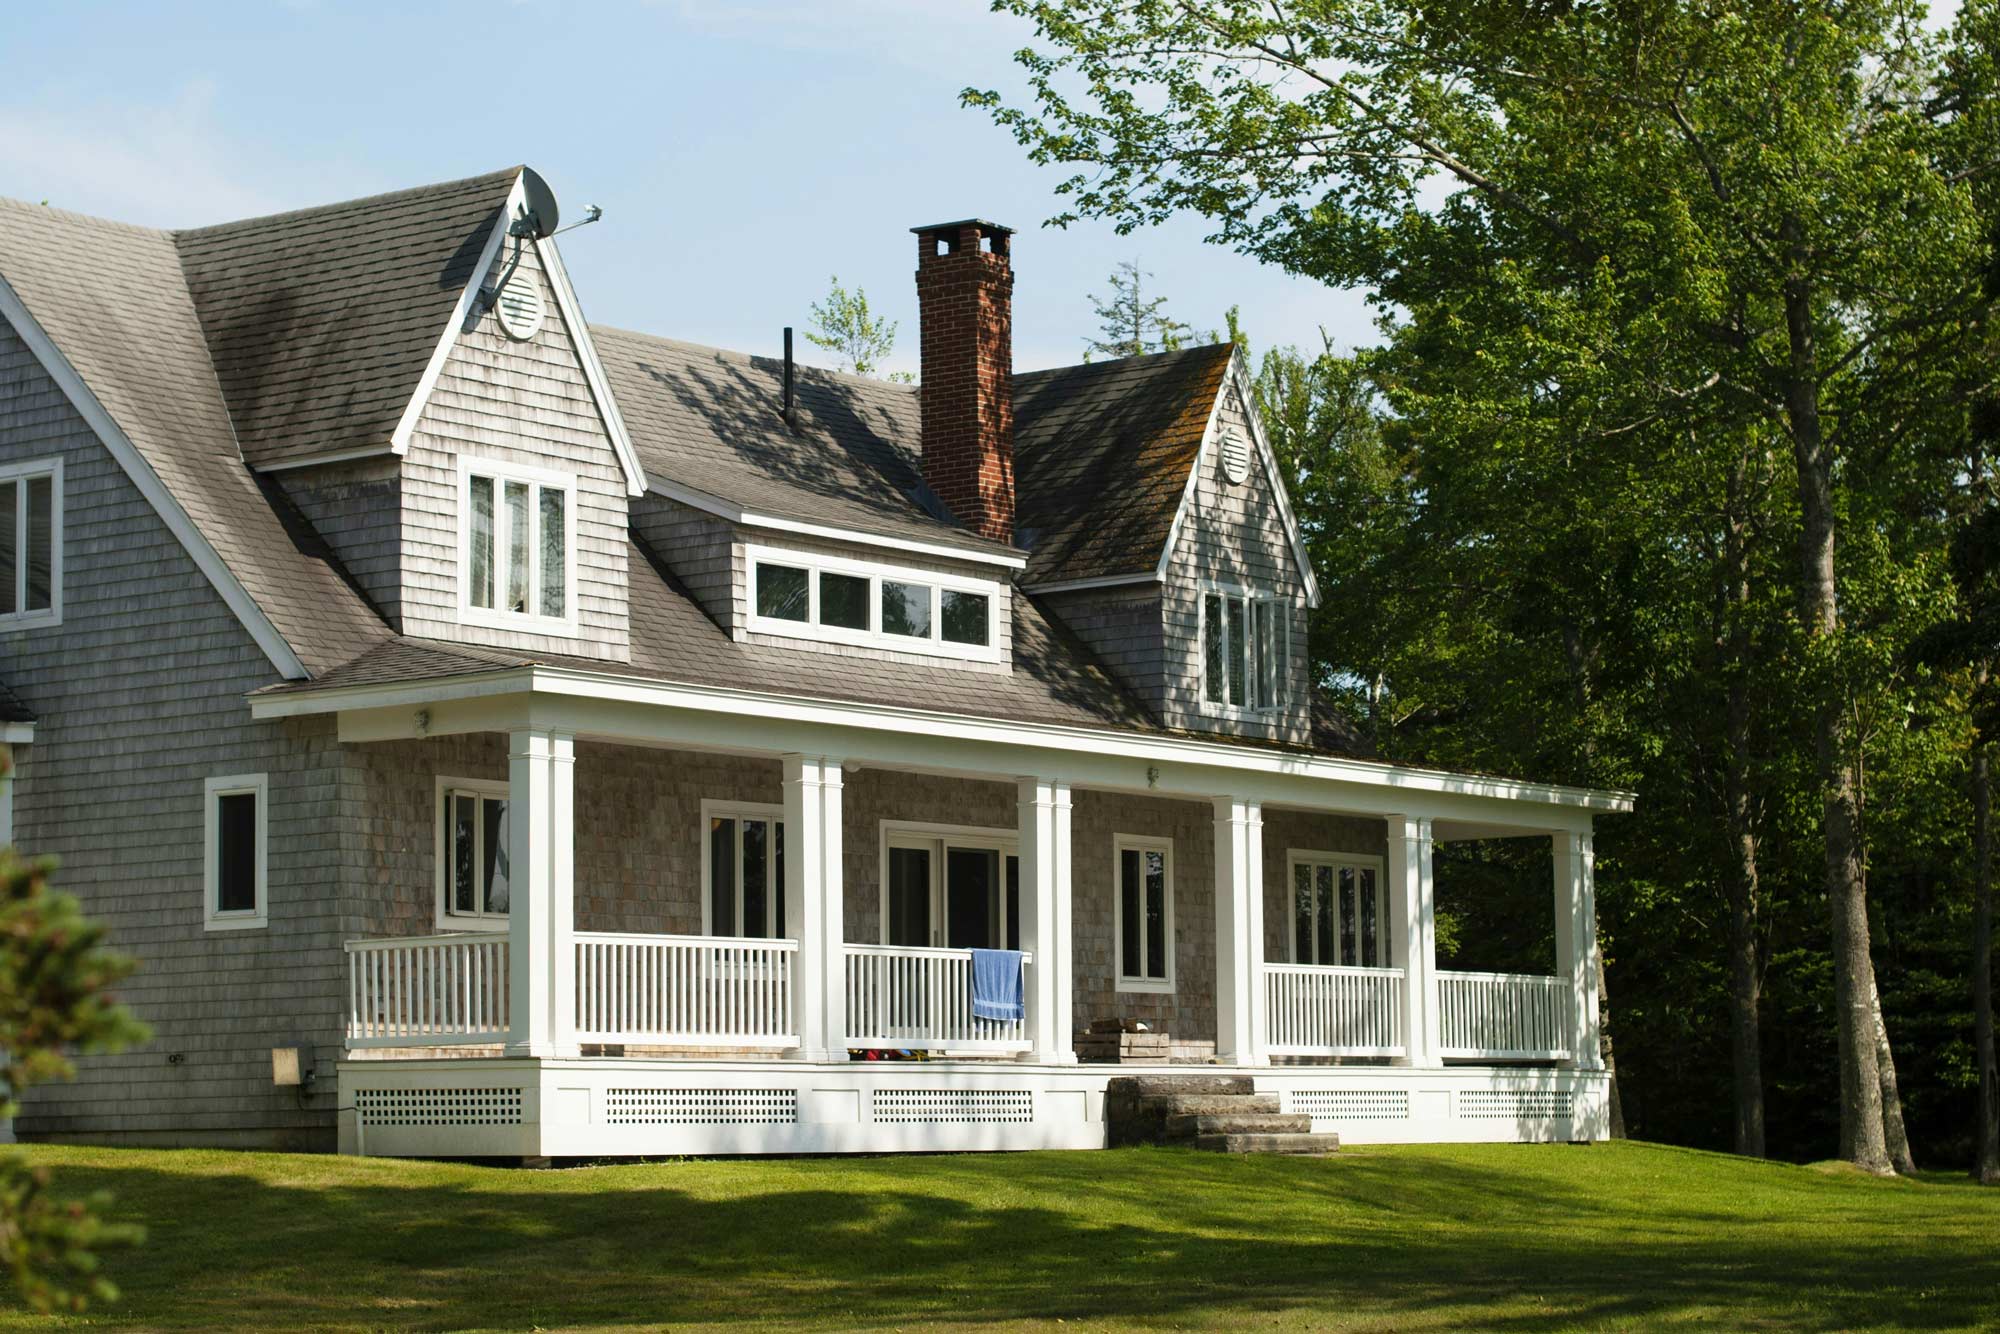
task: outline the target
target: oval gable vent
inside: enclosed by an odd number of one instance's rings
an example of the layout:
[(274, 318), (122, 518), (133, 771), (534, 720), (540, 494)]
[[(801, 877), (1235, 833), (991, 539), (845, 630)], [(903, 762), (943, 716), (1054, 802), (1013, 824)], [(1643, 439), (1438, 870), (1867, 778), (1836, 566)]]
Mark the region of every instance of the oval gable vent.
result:
[(499, 291), (495, 305), (496, 313), (501, 326), (508, 336), (518, 341), (530, 340), (541, 330), (545, 316), (545, 307), (538, 287), (532, 279), (517, 273), (509, 278)]
[(1222, 437), (1220, 453), (1222, 471), (1230, 484), (1241, 485), (1246, 481), (1250, 471), (1250, 446), (1245, 436), (1237, 432), (1231, 432)]

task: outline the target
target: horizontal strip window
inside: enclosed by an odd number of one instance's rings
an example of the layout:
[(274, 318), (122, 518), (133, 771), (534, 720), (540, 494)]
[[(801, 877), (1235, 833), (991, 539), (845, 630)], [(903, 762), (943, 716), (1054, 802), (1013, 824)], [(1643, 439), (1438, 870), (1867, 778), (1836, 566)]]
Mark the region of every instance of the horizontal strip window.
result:
[(997, 582), (754, 546), (749, 551), (752, 604), (747, 628), (757, 633), (983, 661), (999, 661), (999, 614), (1006, 587)]

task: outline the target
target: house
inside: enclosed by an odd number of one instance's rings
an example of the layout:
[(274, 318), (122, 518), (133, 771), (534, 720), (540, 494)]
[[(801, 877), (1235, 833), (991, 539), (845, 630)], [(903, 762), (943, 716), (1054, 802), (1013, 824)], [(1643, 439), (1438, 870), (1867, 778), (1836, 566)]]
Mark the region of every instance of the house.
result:
[[(553, 1156), (1102, 1146), (1106, 1080), (1136, 1067), (1078, 1061), (1076, 1033), (1104, 1020), (1148, 1025), (1158, 1066), (1232, 1072), (1349, 1140), (1593, 1139), (1605, 1134), (1607, 1085), (1598, 1056), (1591, 824), (1629, 796), (1376, 761), (1315, 713), (1304, 635), (1316, 585), (1237, 352), (1227, 345), (1014, 375), (1011, 366), (1011, 233), (977, 219), (916, 229), (921, 389), (586, 324), (552, 237), (556, 203), (535, 172), (508, 171), (246, 222), (169, 232), (0, 202), (0, 732), (16, 760), (3, 818), (143, 965), (123, 993), (154, 1037), (27, 1097), (17, 1127), (25, 1139), (334, 1148), (386, 1155)], [(1436, 965), (1431, 850), (1441, 840), (1534, 838), (1550, 848), (1555, 955), (1545, 976), (1440, 972)], [(997, 963), (974, 1015), (973, 950), (1019, 950)]]

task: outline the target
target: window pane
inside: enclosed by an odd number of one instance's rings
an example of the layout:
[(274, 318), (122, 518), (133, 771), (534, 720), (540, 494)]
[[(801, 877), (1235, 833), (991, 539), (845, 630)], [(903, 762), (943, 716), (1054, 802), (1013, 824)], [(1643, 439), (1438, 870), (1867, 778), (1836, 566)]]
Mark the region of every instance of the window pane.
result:
[(1359, 962), (1357, 935), (1357, 913), (1355, 872), (1353, 868), (1344, 867), (1339, 870), (1339, 897), (1340, 963), (1352, 965)]
[(710, 835), (710, 935), (733, 936), (737, 934), (735, 920), (735, 820), (726, 818), (711, 818)]
[(1250, 702), (1255, 708), (1266, 709), (1272, 706), (1272, 671), (1273, 667), (1272, 636), (1274, 604), (1267, 600), (1258, 600), (1251, 603), (1252, 619), (1252, 697)]
[(1382, 966), (1383, 961), (1378, 954), (1377, 900), (1374, 891), (1374, 876), (1372, 871), (1363, 869), (1357, 872), (1360, 919), (1361, 963), (1365, 966)]
[(1001, 948), (1003, 927), (1000, 916), (998, 851), (947, 846), (944, 856), (944, 908), (945, 946), (952, 948)]
[(881, 627), (883, 633), (923, 638), (931, 637), (931, 590), (929, 586), (883, 580), (881, 587), (882, 612)]
[(1387, 902), (1382, 893), (1376, 872), (1372, 869), (1364, 869), (1361, 873), (1363, 892), (1376, 907), (1376, 965), (1382, 967), (1392, 967), (1391, 941), (1392, 937)]
[(1316, 953), (1315, 962), (1327, 965), (1337, 964), (1339, 960), (1335, 947), (1335, 936), (1337, 913), (1333, 886), (1334, 880), (1332, 867), (1323, 864), (1315, 867)]
[(542, 488), (539, 493), (540, 525), (540, 614), (553, 617), (566, 616), (566, 494), (561, 490)]
[(1209, 593), (1204, 599), (1204, 618), (1205, 698), (1214, 704), (1224, 702), (1227, 673), (1227, 658), (1221, 596)]
[(983, 646), (989, 644), (989, 598), (985, 595), (946, 590), (941, 593), (942, 638), (947, 642)]
[(51, 582), (53, 555), (53, 479), (49, 475), (28, 479), (27, 487), (26, 600), (24, 610), (48, 610), (51, 605)]
[(478, 910), (477, 880), (478, 798), (465, 794), (453, 794), (451, 799), (452, 893), (451, 911), (469, 914)]
[(1120, 972), (1122, 976), (1139, 977), (1145, 975), (1141, 949), (1143, 934), (1143, 890), (1139, 850), (1127, 849), (1120, 852), (1120, 920), (1121, 934)]
[(809, 604), (808, 573), (805, 569), (759, 562), (756, 572), (756, 601), (758, 616), (801, 622), (807, 621)]
[(218, 847), (217, 856), (217, 910), (221, 912), (252, 912), (256, 909), (257, 798), (253, 792), (219, 795), (217, 818)]
[(508, 803), (505, 799), (485, 798), (483, 802), (484, 912), (503, 915), (508, 912), (510, 901), (510, 843)]
[(18, 538), (17, 528), (18, 483), (12, 480), (0, 484), (0, 614), (10, 614), (20, 609), (17, 604)]
[(503, 484), (508, 530), (507, 540), (506, 609), (518, 613), (528, 613), (530, 546), (530, 528), (529, 488), (528, 484), (510, 481)]
[(1147, 977), (1163, 980), (1167, 975), (1166, 893), (1165, 855), (1157, 850), (1147, 850), (1144, 855), (1146, 868), (1146, 893)]
[(761, 938), (769, 936), (768, 867), (768, 823), (761, 820), (745, 820), (742, 824), (743, 925), (742, 934), (748, 937)]
[(1228, 643), (1228, 703), (1242, 706), (1246, 701), (1245, 660), (1245, 604), (1243, 599), (1234, 596), (1223, 599), (1227, 624), (1226, 634)]
[(471, 512), (469, 546), (470, 574), (470, 602), (472, 606), (489, 609), (494, 606), (494, 495), (492, 478), (474, 476), (469, 479)]
[(773, 822), (774, 848), (770, 894), (774, 904), (774, 924), (773, 938), (787, 939), (785, 901), (785, 843), (784, 826), (782, 822)]
[(819, 620), (822, 625), (864, 631), (868, 629), (868, 608), (869, 580), (865, 577), (823, 572), (820, 576)]
[(1312, 866), (1302, 863), (1294, 866), (1293, 906), (1294, 924), (1294, 949), (1295, 961), (1302, 964), (1318, 963), (1315, 951), (1313, 905)]
[(1010, 856), (1006, 860), (1006, 949), (1020, 950), (1020, 862), (1018, 856)]
[(894, 946), (925, 947), (930, 946), (931, 884), (931, 854), (927, 848), (892, 847), (890, 851), (889, 884), (888, 938), (885, 943)]

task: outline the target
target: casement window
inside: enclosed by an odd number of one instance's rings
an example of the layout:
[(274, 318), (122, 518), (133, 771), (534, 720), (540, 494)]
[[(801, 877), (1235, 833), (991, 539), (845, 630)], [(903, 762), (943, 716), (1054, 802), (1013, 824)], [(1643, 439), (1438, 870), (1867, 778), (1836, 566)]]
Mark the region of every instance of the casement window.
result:
[(0, 628), (7, 629), (59, 624), (61, 616), (62, 533), (62, 460), (58, 458), (0, 466)]
[(748, 552), (751, 586), (749, 630), (758, 633), (981, 661), (999, 661), (998, 620), (1003, 587), (994, 581), (754, 546)]
[(703, 802), (703, 879), (708, 891), (704, 903), (704, 935), (788, 940), (784, 899), (785, 835), (781, 807)]
[(1117, 989), (1127, 991), (1171, 992), (1174, 988), (1174, 941), (1172, 843), (1168, 840), (1119, 835), (1114, 840), (1116, 891), (1114, 901), (1114, 928), (1118, 959)]
[(1290, 659), (1291, 607), (1287, 600), (1242, 589), (1216, 586), (1204, 589), (1201, 600), (1201, 634), (1203, 670), (1202, 698), (1206, 712), (1268, 713), (1282, 708), (1286, 701)]
[(1013, 831), (885, 822), (882, 827), (882, 864), (885, 889), (881, 901), (881, 943), (892, 946), (1021, 949), (1019, 835)]
[(442, 777), (438, 781), (438, 864), (440, 869), (438, 897), (438, 925), (441, 930), (506, 930), (511, 897), (511, 834), (509, 818), (508, 783)]
[(575, 622), (575, 479), (562, 474), (460, 456), (459, 463), (461, 554), (460, 618), (470, 624), (554, 633), (573, 633)]
[(267, 866), (268, 778), (263, 773), (209, 778), (204, 785), (204, 925), (207, 930), (262, 928), (268, 924)]
[(1386, 882), (1378, 859), (1347, 854), (1293, 850), (1288, 856), (1292, 901), (1291, 961), (1299, 964), (1392, 967), (1392, 943)]

